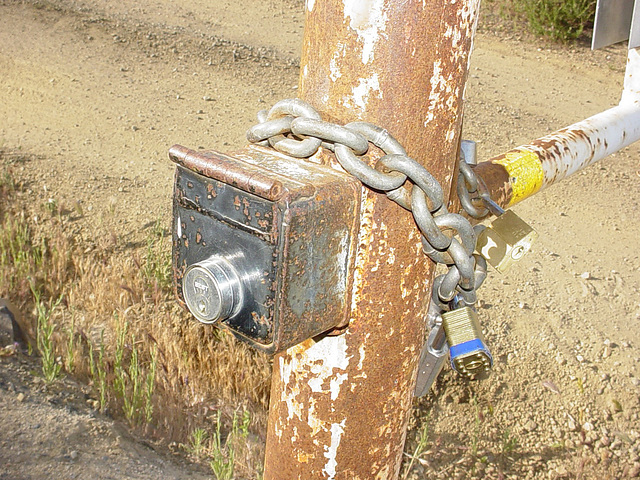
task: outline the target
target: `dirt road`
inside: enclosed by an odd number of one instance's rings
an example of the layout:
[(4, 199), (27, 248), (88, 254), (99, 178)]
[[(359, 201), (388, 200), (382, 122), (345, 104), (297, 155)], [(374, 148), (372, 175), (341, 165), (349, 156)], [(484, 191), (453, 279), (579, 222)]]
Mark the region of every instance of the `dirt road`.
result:
[[(36, 203), (52, 200), (69, 209), (80, 209), (84, 216), (71, 227), (81, 241), (91, 242), (95, 226), (110, 228), (125, 241), (138, 241), (152, 221), (169, 218), (173, 167), (165, 154), (172, 144), (225, 150), (244, 145), (244, 134), (258, 110), (296, 94), (297, 68), (303, 23), (303, 5), (293, 0), (257, 2), (140, 0), (133, 4), (98, 0), (0, 1), (0, 149), (32, 156), (32, 160), (16, 172)], [(414, 463), (408, 478), (630, 478), (640, 476), (640, 258), (637, 247), (640, 230), (640, 147), (636, 144), (514, 208), (541, 234), (531, 254), (504, 276), (493, 272), (483, 288), (480, 314), (497, 362), (491, 379), (470, 384), (447, 372), (436, 385), (436, 393), (416, 402), (416, 427), (429, 423), (429, 450)], [(626, 52), (621, 46), (593, 53), (581, 47), (555, 47), (496, 35), (494, 27), (482, 29), (477, 39), (467, 93), (465, 137), (478, 140), (480, 160), (617, 104), (621, 90)], [(106, 419), (94, 415), (70, 383), (53, 393), (37, 385), (22, 362), (2, 359), (0, 383), (0, 478), (181, 478), (185, 471), (130, 439)], [(415, 432), (409, 435), (407, 454), (415, 448)]]

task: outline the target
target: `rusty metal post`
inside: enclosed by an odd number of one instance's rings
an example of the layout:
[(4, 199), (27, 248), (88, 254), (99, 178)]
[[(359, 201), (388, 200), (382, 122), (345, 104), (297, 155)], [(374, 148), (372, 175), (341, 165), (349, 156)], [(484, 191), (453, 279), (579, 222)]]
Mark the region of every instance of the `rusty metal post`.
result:
[[(265, 464), (265, 479), (394, 479), (399, 472), (416, 377), (417, 364), (425, 329), (425, 317), (432, 281), (432, 267), (422, 252), (419, 235), (411, 215), (380, 194), (365, 189), (361, 206), (359, 242), (356, 264), (350, 327), (344, 335), (305, 342), (275, 356)], [(462, 120), (462, 104), (471, 47), (477, 18), (479, 0), (406, 0), (308, 0), (299, 92), (302, 99), (319, 109), (324, 118), (344, 123), (361, 119), (383, 126), (404, 145), (410, 155), (425, 165), (448, 192), (453, 179)]]

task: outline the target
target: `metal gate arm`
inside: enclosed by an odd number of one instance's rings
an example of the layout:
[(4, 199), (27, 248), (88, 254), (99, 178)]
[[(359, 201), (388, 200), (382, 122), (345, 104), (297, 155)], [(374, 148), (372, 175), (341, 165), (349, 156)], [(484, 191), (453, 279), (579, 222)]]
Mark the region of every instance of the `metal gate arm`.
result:
[(640, 139), (640, 51), (632, 48), (629, 52), (623, 95), (619, 105), (582, 121), (504, 153), (477, 165), (474, 170), (484, 181), (493, 199), (503, 207), (509, 207), (545, 188), (594, 163)]

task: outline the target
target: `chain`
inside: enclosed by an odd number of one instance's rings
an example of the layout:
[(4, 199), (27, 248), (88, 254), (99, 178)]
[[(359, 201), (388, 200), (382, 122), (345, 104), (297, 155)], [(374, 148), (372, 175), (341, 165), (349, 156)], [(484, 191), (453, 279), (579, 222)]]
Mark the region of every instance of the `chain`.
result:
[[(258, 123), (247, 132), (247, 139), (252, 143), (271, 147), (284, 154), (298, 158), (306, 158), (315, 154), (321, 146), (334, 152), (338, 161), (343, 168), (369, 188), (385, 192), (388, 198), (412, 213), (420, 231), (424, 253), (435, 262), (446, 265), (448, 272), (435, 278), (430, 312), (439, 313), (448, 311), (454, 298), (469, 306), (476, 304), (476, 291), (486, 278), (487, 270), (486, 260), (474, 252), (479, 227), (472, 227), (468, 220), (460, 214), (449, 212), (445, 204), (442, 186), (420, 163), (409, 157), (401, 144), (384, 129), (367, 122), (353, 122), (344, 126), (322, 121), (320, 114), (310, 105), (298, 99), (287, 99), (277, 103), (269, 110), (258, 112)], [(460, 163), (460, 172), (457, 188), (463, 207), (473, 206), (471, 197), (478, 189), (478, 181), (463, 158)], [(362, 157), (369, 149), (370, 142), (385, 153), (372, 168)]]
[[(481, 196), (479, 189), (482, 183), (473, 170), (466, 158), (462, 158), (459, 163), (459, 169), (460, 173), (457, 182), (457, 193), (462, 207), (469, 216), (476, 219), (481, 219), (485, 217), (490, 213), (488, 208), (484, 204), (480, 207), (476, 206), (476, 201), (481, 200)], [(464, 156), (464, 150), (461, 150)]]

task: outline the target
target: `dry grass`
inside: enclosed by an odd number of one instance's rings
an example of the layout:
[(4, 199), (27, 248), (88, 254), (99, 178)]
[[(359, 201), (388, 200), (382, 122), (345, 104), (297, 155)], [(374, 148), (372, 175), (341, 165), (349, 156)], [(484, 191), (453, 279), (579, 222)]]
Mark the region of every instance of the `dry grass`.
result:
[[(73, 365), (65, 365), (66, 369), (81, 379), (91, 382), (89, 352), (104, 349), (103, 364), (107, 385), (114, 385), (117, 333), (124, 323), (129, 326), (124, 347), (125, 361), (129, 362), (134, 351), (143, 376), (151, 366), (151, 352), (157, 349), (157, 367), (152, 399), (153, 411), (151, 422), (141, 427), (150, 435), (186, 444), (191, 433), (198, 427), (214, 432), (219, 412), (228, 427), (238, 408), (249, 410), (252, 420), (252, 430), (261, 436), (265, 428), (270, 378), (270, 366), (268, 357), (255, 352), (226, 333), (193, 322), (174, 300), (170, 285), (170, 240), (161, 223), (152, 228), (143, 247), (138, 249), (124, 248), (112, 239), (97, 249), (80, 244), (68, 234), (71, 218), (42, 206), (29, 210), (27, 194), (14, 179), (12, 167), (15, 161), (0, 153), (0, 296), (8, 299), (20, 307), (28, 321), (28, 336), (35, 338), (35, 306), (30, 284), (40, 293), (44, 302), (62, 298), (62, 302), (52, 315), (55, 328), (52, 338), (57, 358), (73, 358)], [(107, 390), (107, 410), (115, 416), (122, 416), (122, 398)], [(111, 238), (106, 232), (101, 238)]]

